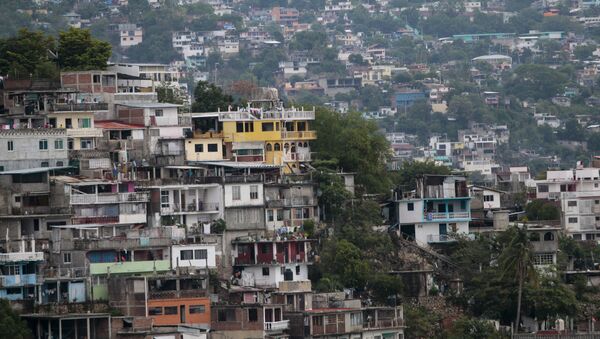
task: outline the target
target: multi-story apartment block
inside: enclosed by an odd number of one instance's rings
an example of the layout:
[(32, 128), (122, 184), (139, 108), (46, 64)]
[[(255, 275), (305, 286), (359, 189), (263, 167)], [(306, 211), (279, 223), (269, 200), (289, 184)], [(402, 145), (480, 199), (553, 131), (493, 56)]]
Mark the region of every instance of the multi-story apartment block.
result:
[(14, 129), (0, 130), (0, 171), (5, 171), (22, 170), (41, 167), (61, 167), (69, 164), (67, 147), (68, 149), (68, 143), (67, 132), (64, 128), (58, 129), (43, 128), (39, 129)]
[(128, 47), (137, 45), (143, 42), (143, 29), (135, 24), (122, 24), (118, 26), (120, 39), (119, 43), (121, 47)]
[(277, 7), (273, 7), (271, 11), (271, 19), (276, 23), (281, 25), (290, 27), (293, 26), (299, 22), (299, 12), (297, 9), (293, 8)]
[(399, 230), (402, 236), (421, 245), (445, 243), (453, 240), (452, 234), (469, 234), (469, 222), (471, 221), (470, 200), (465, 178), (456, 176), (444, 176), (426, 175), (417, 179), (417, 187), (415, 191), (396, 191), (395, 196)]

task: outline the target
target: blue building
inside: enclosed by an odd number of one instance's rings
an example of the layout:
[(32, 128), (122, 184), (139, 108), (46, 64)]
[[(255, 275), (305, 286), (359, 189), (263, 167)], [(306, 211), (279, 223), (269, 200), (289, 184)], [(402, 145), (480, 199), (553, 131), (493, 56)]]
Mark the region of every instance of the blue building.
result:
[(415, 90), (408, 91), (402, 91), (396, 93), (395, 102), (397, 109), (404, 109), (413, 105), (416, 101), (421, 100), (425, 100), (427, 97), (427, 93), (423, 91)]
[(38, 263), (44, 261), (44, 256), (42, 252), (16, 252), (12, 253), (0, 253), (0, 298), (11, 300), (13, 301), (31, 299), (35, 300), (37, 295), (38, 278), (37, 269)]

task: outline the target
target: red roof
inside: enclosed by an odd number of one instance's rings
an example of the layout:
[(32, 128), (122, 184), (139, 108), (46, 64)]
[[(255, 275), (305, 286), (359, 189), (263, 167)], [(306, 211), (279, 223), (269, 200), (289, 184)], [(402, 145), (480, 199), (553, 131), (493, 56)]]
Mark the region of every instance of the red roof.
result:
[(144, 129), (145, 127), (144, 125), (138, 124), (131, 124), (116, 120), (99, 120), (94, 122), (96, 128), (99, 128), (109, 130), (119, 130), (140, 129)]

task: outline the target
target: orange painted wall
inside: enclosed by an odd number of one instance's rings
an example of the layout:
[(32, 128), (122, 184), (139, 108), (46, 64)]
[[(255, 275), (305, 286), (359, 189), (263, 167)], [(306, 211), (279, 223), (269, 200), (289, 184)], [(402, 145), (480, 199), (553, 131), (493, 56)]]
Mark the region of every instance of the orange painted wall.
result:
[[(176, 325), (181, 323), (180, 315), (179, 313), (181, 305), (185, 305), (185, 324), (211, 324), (211, 319), (210, 302), (209, 298), (202, 297), (204, 298), (192, 298), (170, 299), (162, 299), (148, 300), (148, 308), (157, 307), (166, 307), (173, 306), (177, 307), (177, 314), (169, 315), (164, 315), (164, 308), (163, 311), (163, 315), (154, 315), (148, 316), (154, 319), (154, 325)], [(205, 305), (205, 312), (203, 313), (190, 314), (189, 309), (190, 305)]]

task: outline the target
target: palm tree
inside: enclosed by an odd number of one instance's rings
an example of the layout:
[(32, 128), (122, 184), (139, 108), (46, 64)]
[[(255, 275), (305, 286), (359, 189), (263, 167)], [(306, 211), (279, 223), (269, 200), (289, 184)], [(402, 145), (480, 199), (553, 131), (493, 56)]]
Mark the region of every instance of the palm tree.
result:
[(506, 231), (509, 236), (509, 240), (507, 245), (500, 254), (499, 261), (503, 276), (508, 276), (516, 280), (518, 285), (517, 310), (516, 315), (515, 326), (517, 333), (519, 327), (522, 302), (523, 288), (526, 281), (535, 281), (536, 273), (533, 263), (533, 257), (529, 238), (526, 226), (519, 228), (515, 226), (510, 228)]

